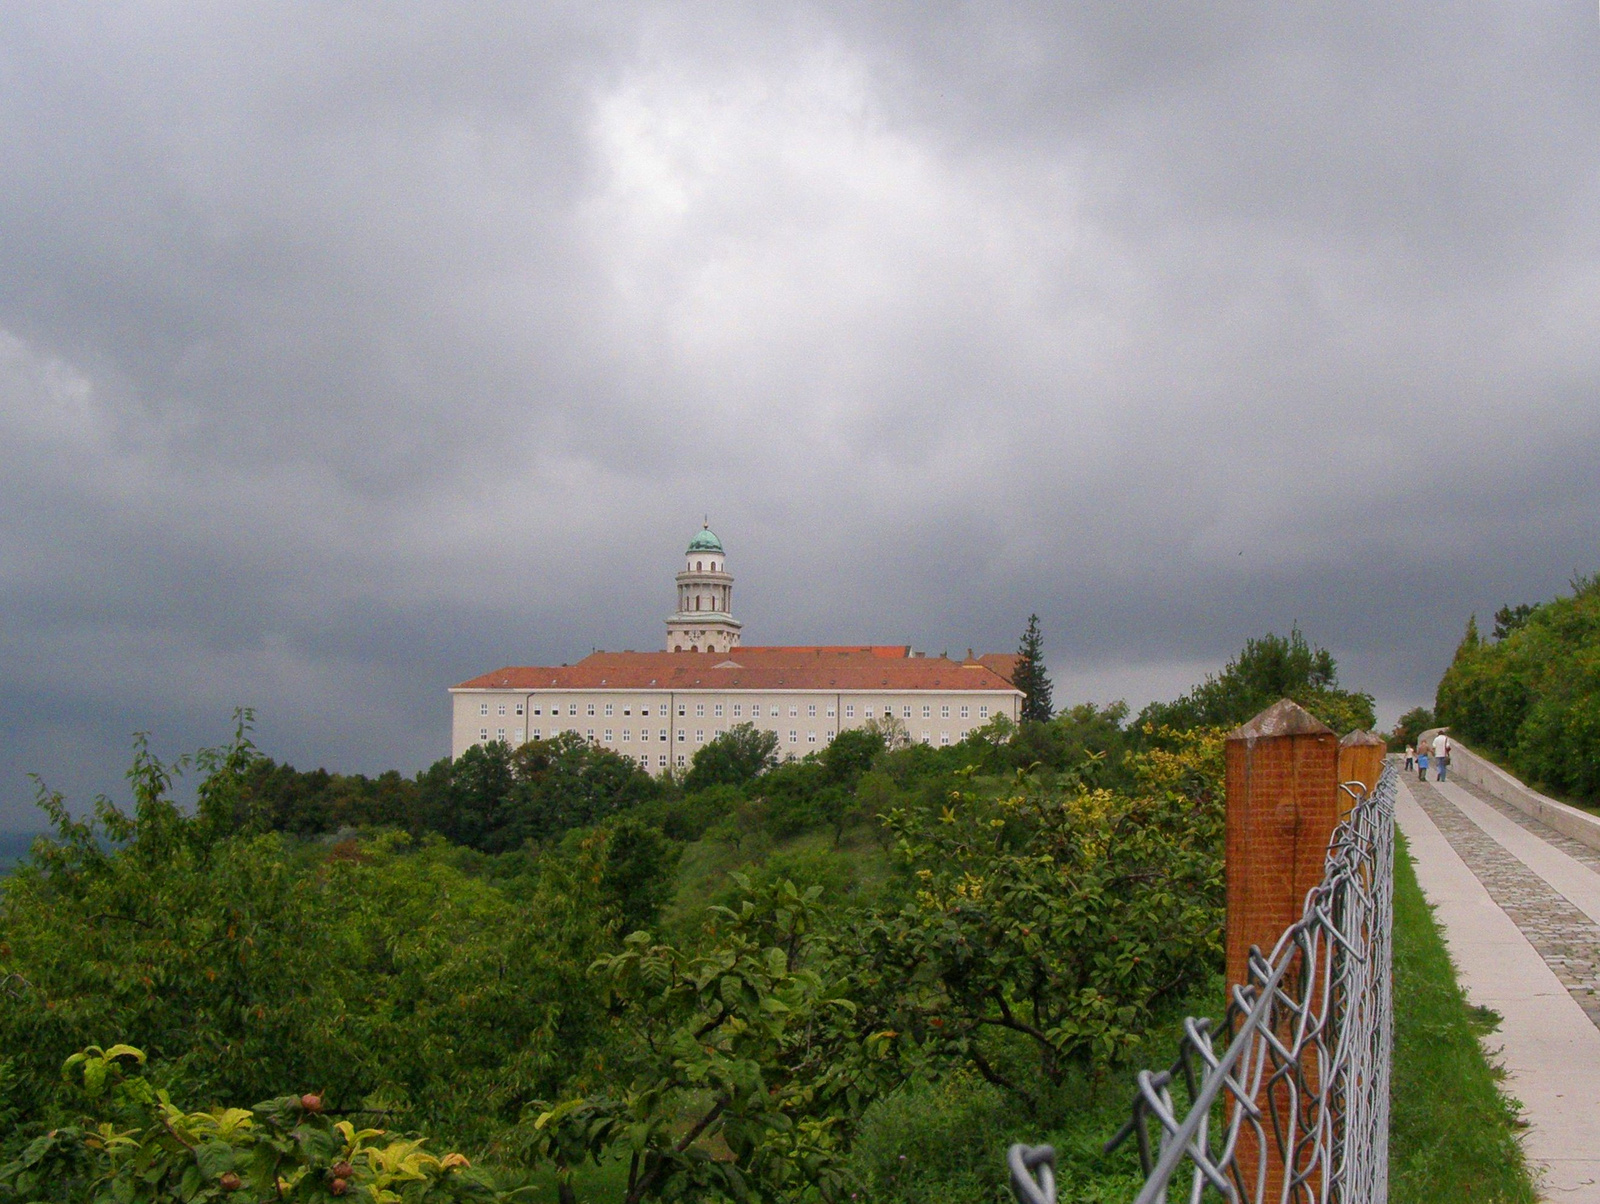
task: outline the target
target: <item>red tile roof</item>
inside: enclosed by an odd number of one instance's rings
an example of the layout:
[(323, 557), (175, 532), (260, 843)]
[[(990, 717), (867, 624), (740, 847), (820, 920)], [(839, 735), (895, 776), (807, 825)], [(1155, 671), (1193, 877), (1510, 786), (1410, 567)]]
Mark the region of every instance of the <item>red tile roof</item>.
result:
[(1016, 692), (1010, 682), (978, 661), (956, 662), (943, 657), (911, 656), (905, 646), (803, 646), (799, 647), (740, 647), (726, 653), (595, 652), (575, 665), (555, 667), (508, 667), (462, 682), (455, 690), (619, 689), (626, 690), (879, 690), (895, 692), (944, 690)]
[(980, 655), (976, 659), (979, 663), (990, 669), (1008, 682), (1012, 681), (1015, 669), (1020, 657), (1017, 653), (988, 653)]

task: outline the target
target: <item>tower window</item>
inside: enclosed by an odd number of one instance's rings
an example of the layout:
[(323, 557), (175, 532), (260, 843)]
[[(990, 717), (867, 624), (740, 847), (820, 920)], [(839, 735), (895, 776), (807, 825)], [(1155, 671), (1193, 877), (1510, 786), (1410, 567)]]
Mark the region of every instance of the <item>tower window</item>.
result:
[(702, 571), (703, 567), (702, 563), (697, 561), (696, 564), (696, 571)]

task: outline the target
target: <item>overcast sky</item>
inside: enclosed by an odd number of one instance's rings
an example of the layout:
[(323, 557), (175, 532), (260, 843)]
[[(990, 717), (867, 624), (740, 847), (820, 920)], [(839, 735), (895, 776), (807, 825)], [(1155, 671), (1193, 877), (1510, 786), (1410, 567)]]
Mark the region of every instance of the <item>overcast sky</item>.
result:
[(1600, 564), (1600, 21), (1593, 1), (1411, 4), (509, 4), (0, 4), (0, 827), (34, 827), (29, 770), (78, 797), (118, 788), (135, 729), (168, 754), (222, 739), (234, 706), (256, 707), (260, 745), (301, 768), (414, 771), (448, 752), (447, 686), (503, 664), (563, 663), (598, 648), (660, 648), (682, 546), (708, 513), (736, 573), (735, 607), (750, 642), (908, 642), (932, 651), (1012, 650), (1030, 610), (1041, 614), (1058, 703), (1177, 696), (1255, 635), (1295, 624), (1338, 656), (1345, 684), (1375, 693), (1384, 722), (1431, 696), (1469, 612), (1551, 596)]

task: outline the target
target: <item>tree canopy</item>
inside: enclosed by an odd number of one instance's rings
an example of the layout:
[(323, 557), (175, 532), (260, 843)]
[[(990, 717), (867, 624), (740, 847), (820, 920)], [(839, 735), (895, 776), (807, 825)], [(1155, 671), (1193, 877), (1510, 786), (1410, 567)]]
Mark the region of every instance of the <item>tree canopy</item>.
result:
[(1355, 729), (1370, 730), (1376, 722), (1372, 695), (1340, 689), (1335, 659), (1327, 649), (1312, 646), (1296, 625), (1287, 637), (1271, 633), (1247, 641), (1242, 651), (1218, 674), (1210, 676), (1188, 694), (1171, 703), (1153, 703), (1140, 714), (1138, 723), (1182, 729), (1201, 727), (1231, 727), (1243, 723), (1282, 697), (1292, 699), (1341, 735)]
[(1506, 759), (1514, 770), (1527, 780), (1582, 797), (1600, 799), (1600, 573), (1572, 580), (1571, 593), (1536, 606), (1503, 607), (1496, 615), (1495, 637), (1484, 642), (1473, 619), (1438, 687), (1434, 714), (1460, 739)]

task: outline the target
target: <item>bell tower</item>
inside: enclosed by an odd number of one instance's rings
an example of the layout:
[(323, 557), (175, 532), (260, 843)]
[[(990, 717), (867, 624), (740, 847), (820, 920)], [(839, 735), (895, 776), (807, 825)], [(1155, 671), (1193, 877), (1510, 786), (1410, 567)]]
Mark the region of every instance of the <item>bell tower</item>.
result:
[(731, 615), (731, 594), (733, 578), (726, 568), (726, 556), (719, 538), (705, 524), (690, 542), (686, 551), (684, 569), (676, 575), (677, 609), (666, 621), (668, 650), (674, 652), (726, 652), (740, 644), (741, 623)]

